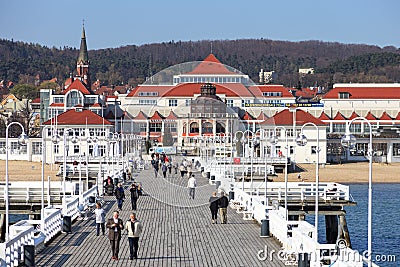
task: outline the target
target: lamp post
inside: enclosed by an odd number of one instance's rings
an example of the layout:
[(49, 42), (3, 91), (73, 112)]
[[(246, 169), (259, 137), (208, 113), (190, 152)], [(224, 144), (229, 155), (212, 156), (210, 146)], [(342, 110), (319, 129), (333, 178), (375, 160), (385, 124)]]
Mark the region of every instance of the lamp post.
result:
[(287, 222), (288, 220), (288, 212), (287, 201), (287, 197), (288, 191), (287, 193), (288, 183), (288, 157), (289, 153), (287, 129), (283, 126), (276, 126), (274, 129), (274, 135), (275, 136), (271, 137), (270, 143), (276, 145), (278, 142), (278, 138), (276, 133), (277, 129), (281, 129), (284, 130), (285, 136), (285, 147), (286, 151), (285, 158), (285, 172), (284, 176), (285, 184), (285, 200), (284, 198), (285, 204), (285, 218)]
[[(44, 225), (44, 176), (46, 157), (46, 146), (45, 133), (45, 129), (47, 129), (53, 126), (44, 126), (42, 130), (42, 138), (41, 142), (42, 148), (42, 155), (41, 174), (42, 191), (41, 194), (41, 228), (43, 231)], [(58, 143), (60, 139), (60, 137), (59, 136), (55, 134), (54, 129), (53, 131), (52, 138), (52, 142), (54, 143)]]
[[(66, 203), (66, 184), (67, 168), (66, 164), (67, 146), (67, 135), (69, 131), (72, 131), (74, 130), (71, 128), (65, 128), (63, 134), (63, 143), (64, 147), (63, 156), (63, 214), (65, 214), (66, 210), (65, 211), (66, 205), (65, 207)], [(74, 132), (73, 133), (73, 137), (71, 140), (72, 143), (75, 144), (79, 141), (78, 140)]]
[(5, 224), (6, 229), (5, 234), (5, 241), (7, 242), (9, 239), (9, 184), (8, 163), (8, 158), (9, 152), (8, 152), (10, 148), (8, 144), (8, 131), (10, 127), (11, 126), (15, 124), (20, 126), (22, 130), (22, 132), (18, 139), (18, 143), (21, 145), (26, 145), (27, 141), (28, 143), (28, 138), (26, 134), (25, 133), (24, 128), (22, 124), (18, 122), (11, 122), (6, 128), (6, 167), (5, 174), (6, 172), (5, 183), (5, 209), (6, 215), (5, 213), (6, 219), (5, 217), (6, 226)]
[(371, 124), (366, 118), (362, 117), (357, 117), (352, 119), (346, 127), (346, 134), (341, 138), (341, 142), (342, 146), (346, 148), (350, 148), (354, 147), (356, 142), (356, 138), (350, 133), (350, 126), (354, 121), (359, 120), (367, 123), (369, 127), (369, 145), (367, 153), (369, 157), (369, 165), (368, 188), (368, 259), (367, 257), (368, 263), (368, 267), (372, 266), (371, 256), (372, 258), (372, 159), (373, 155), (372, 138), (372, 129)]
[(305, 135), (303, 133), (304, 127), (309, 126), (314, 126), (317, 132), (317, 143), (316, 152), (317, 156), (316, 163), (316, 174), (315, 195), (315, 227), (314, 231), (315, 231), (314, 235), (314, 239), (317, 244), (318, 242), (318, 219), (319, 199), (319, 155), (320, 151), (319, 142), (319, 130), (315, 123), (309, 122), (307, 122), (302, 126), (300, 135), (296, 138), (296, 141), (297, 145), (301, 146), (305, 146), (307, 143), (307, 139)]

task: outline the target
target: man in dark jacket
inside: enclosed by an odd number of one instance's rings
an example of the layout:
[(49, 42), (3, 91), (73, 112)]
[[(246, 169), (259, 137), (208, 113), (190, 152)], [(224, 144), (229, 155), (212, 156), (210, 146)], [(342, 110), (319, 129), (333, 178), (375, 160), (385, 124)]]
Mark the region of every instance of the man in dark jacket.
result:
[(118, 183), (118, 185), (116, 189), (115, 190), (115, 194), (117, 201), (118, 209), (121, 210), (122, 210), (123, 201), (125, 197), (124, 190), (121, 183)]
[(119, 212), (114, 210), (113, 217), (107, 220), (107, 222), (106, 226), (109, 230), (108, 238), (109, 238), (112, 251), (112, 259), (114, 260), (118, 260), (119, 248), (121, 237), (121, 232), (124, 228), (123, 222), (119, 217)]
[(131, 200), (132, 210), (137, 210), (137, 201), (139, 197), (139, 192), (137, 187), (135, 183), (134, 182), (131, 186), (130, 191), (131, 196)]
[(222, 190), (220, 199), (218, 201), (218, 207), (219, 207), (221, 223), (224, 224), (228, 223), (227, 222), (227, 208), (229, 204), (229, 200), (228, 199), (225, 195), (223, 191)]

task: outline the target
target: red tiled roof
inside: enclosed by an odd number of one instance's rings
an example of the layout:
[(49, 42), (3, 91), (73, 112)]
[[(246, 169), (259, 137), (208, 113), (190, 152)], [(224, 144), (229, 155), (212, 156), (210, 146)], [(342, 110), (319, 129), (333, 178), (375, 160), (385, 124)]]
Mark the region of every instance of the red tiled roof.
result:
[(267, 120), (269, 118), (265, 113), (261, 112), (260, 113), (256, 119), (259, 120)]
[(68, 87), (68, 88), (61, 93), (65, 94), (71, 90), (75, 89), (79, 91), (83, 94), (86, 95), (90, 95), (91, 93), (79, 79), (75, 79)]
[(241, 119), (244, 120), (254, 120), (254, 117), (251, 115), (246, 111), (245, 112), (242, 117)]
[[(250, 91), (241, 83), (232, 83), (228, 84), (213, 84), (216, 88), (216, 94), (223, 94), (229, 97), (251, 97), (252, 95)], [(200, 94), (201, 83), (184, 83), (176, 86), (167, 91), (162, 97), (191, 97), (196, 94)]]
[(351, 115), (346, 119), (351, 120), (355, 118), (359, 117), (359, 116), (354, 110)]
[[(277, 113), (267, 121), (272, 124), (279, 125), (293, 125), (293, 113), (288, 110), (290, 109), (285, 109)], [(296, 125), (303, 125), (308, 122), (311, 122), (317, 125), (324, 125), (326, 124), (319, 119), (311, 115), (311, 114), (300, 109), (297, 109), (295, 114), (296, 116)]]
[(49, 105), (51, 106), (49, 107), (64, 107), (64, 103), (53, 103)]
[(324, 112), (322, 112), (318, 118), (318, 119), (323, 120), (330, 120), (329, 116)]
[(141, 111), (133, 118), (136, 120), (147, 120), (148, 118), (148, 116), (142, 111)]
[(36, 99), (32, 100), (31, 104), (32, 102), (32, 104), (36, 103), (40, 103), (40, 98), (34, 98)]
[[(255, 86), (250, 86), (249, 89), (252, 94), (257, 97), (263, 97), (263, 93), (266, 92), (280, 92), (282, 95), (280, 97), (285, 97), (294, 98), (294, 97), (287, 87), (286, 89), (283, 85), (257, 85)], [(273, 97), (277, 97), (279, 96), (273, 96), (272, 99)]]
[(369, 111), (365, 117), (367, 120), (377, 120), (377, 118)]
[(162, 120), (165, 118), (157, 111), (155, 111), (153, 115), (148, 119), (152, 120)]
[(395, 120), (400, 120), (400, 111), (395, 118)]
[(393, 120), (393, 118), (392, 117), (388, 115), (386, 111), (384, 111), (379, 119), (382, 120)]
[(164, 118), (167, 120), (176, 120), (178, 118), (176, 114), (171, 110), (168, 116)]
[(172, 85), (156, 85), (158, 86), (150, 85), (139, 85), (130, 92), (127, 96), (128, 97), (147, 97), (145, 96), (139, 96), (139, 93), (148, 92), (157, 92), (159, 97), (164, 95), (173, 88), (176, 86)]
[[(382, 87), (376, 86), (378, 87), (335, 87), (328, 92), (323, 97), (323, 99), (339, 99), (339, 93), (347, 92), (350, 94), (349, 99), (400, 99), (400, 86), (386, 87)], [(345, 100), (347, 99), (342, 99)]]
[(334, 116), (333, 120), (344, 120), (342, 121), (348, 120), (338, 111), (336, 115)]
[(228, 70), (213, 54), (209, 54), (205, 59), (190, 72), (184, 74), (238, 74)]
[(304, 88), (300, 89), (302, 90), (296, 90), (295, 93), (296, 97), (308, 98), (312, 98), (316, 96), (318, 93), (318, 89)]
[(43, 123), (45, 125), (55, 124), (57, 122), (58, 125), (104, 125), (111, 125), (112, 123), (93, 112), (89, 110), (84, 110), (78, 111), (74, 109), (71, 109), (59, 115), (55, 118), (53, 118)]
[(100, 103), (93, 103), (95, 104), (91, 105), (91, 107), (101, 107)]

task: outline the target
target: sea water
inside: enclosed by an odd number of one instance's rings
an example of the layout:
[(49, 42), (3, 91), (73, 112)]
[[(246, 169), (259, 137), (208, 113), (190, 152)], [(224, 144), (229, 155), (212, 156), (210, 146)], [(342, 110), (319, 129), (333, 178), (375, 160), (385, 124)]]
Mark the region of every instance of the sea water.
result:
[[(381, 267), (396, 267), (400, 266), (400, 184), (385, 184), (381, 183), (372, 185), (373, 198), (372, 213), (372, 250), (373, 254), (372, 258), (375, 263)], [(368, 184), (350, 184), (350, 193), (355, 202), (357, 202), (357, 206), (345, 207), (347, 224), (350, 235), (352, 249), (356, 250), (361, 254), (367, 251), (368, 245)], [(319, 233), (318, 235), (320, 243), (326, 243), (325, 234), (325, 227), (324, 216), (319, 216)], [(306, 220), (314, 225), (314, 215), (306, 217)]]

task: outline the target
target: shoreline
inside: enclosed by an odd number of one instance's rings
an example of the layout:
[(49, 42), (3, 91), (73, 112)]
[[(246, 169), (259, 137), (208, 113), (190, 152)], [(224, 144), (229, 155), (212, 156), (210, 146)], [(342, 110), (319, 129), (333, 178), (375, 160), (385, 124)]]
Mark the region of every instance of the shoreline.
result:
[[(334, 164), (319, 165), (319, 182), (333, 182), (345, 184), (368, 184), (368, 178), (369, 166), (368, 162), (360, 162), (356, 163)], [(14, 160), (9, 162), (9, 181), (41, 181), (41, 162), (14, 161)], [(386, 163), (373, 163), (372, 170), (372, 179), (373, 183), (383, 183), (387, 184), (394, 183), (400, 183), (400, 163), (384, 164)], [(304, 182), (314, 182), (316, 169), (315, 164), (299, 164), (300, 172), (288, 172), (288, 182), (297, 182), (301, 181), (297, 177), (299, 173), (304, 180)], [(49, 175), (53, 181), (59, 181), (60, 177), (56, 175), (59, 166), (54, 163), (52, 171), (50, 164), (46, 164), (44, 176), (46, 181), (47, 181)], [(5, 181), (5, 160), (0, 160), (0, 181)], [(275, 182), (284, 182), (284, 173), (278, 173), (277, 176), (270, 177)]]

